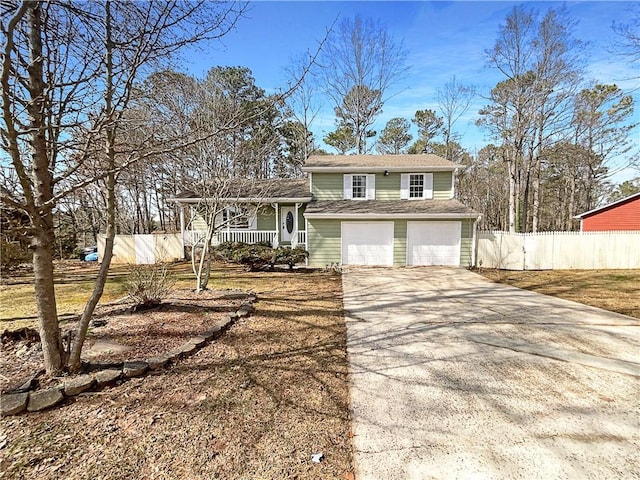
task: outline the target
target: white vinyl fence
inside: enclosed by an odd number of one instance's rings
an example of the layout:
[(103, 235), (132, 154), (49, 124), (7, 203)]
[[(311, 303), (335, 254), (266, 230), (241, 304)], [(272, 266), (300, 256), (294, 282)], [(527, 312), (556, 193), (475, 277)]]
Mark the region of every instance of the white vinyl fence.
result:
[[(112, 263), (149, 264), (178, 260), (184, 258), (181, 236), (178, 232), (174, 234), (127, 235), (116, 235), (114, 241), (114, 246)], [(103, 257), (105, 245), (105, 235), (98, 235), (98, 258), (101, 263)]]
[(579, 269), (629, 269), (640, 268), (640, 231), (632, 231), (624, 232), (617, 231), (613, 232), (549, 232), (539, 233), (477, 232), (477, 266), (487, 268), (496, 268), (510, 270)]

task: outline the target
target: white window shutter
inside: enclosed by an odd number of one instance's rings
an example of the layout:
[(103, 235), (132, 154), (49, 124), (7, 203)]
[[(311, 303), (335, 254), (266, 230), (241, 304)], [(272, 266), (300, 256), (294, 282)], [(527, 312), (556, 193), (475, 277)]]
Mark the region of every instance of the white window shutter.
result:
[(248, 221), (249, 226), (248, 224), (250, 230), (257, 230), (257, 212), (254, 212), (249, 216)]
[(409, 174), (401, 174), (401, 183), (400, 198), (403, 199), (409, 199)]
[(343, 177), (343, 183), (344, 199), (352, 199), (353, 185), (352, 175), (350, 174), (345, 174)]
[(369, 174), (368, 173), (366, 183), (367, 181), (366, 188), (366, 198), (369, 200), (375, 200), (376, 196), (375, 195), (375, 174)]
[(433, 173), (425, 173), (423, 179), (424, 177), (424, 183), (423, 198), (428, 199), (432, 199), (433, 197)]

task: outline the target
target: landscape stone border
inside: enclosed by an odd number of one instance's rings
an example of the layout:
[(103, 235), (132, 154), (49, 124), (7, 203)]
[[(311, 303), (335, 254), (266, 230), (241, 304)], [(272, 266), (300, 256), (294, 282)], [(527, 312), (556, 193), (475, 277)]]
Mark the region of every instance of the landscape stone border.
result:
[(34, 379), (30, 379), (21, 387), (17, 391), (0, 395), (0, 412), (2, 417), (20, 414), (25, 411), (36, 412), (62, 405), (65, 399), (76, 396), (84, 392), (101, 389), (118, 381), (123, 382), (150, 372), (159, 370), (180, 359), (190, 356), (209, 343), (213, 339), (217, 338), (237, 320), (248, 316), (254, 311), (253, 304), (258, 298), (253, 294), (248, 294), (245, 302), (234, 313), (225, 315), (210, 328), (199, 335), (191, 337), (182, 345), (165, 353), (142, 360), (135, 360), (109, 364), (91, 364), (87, 365), (90, 372), (67, 378), (59, 385), (42, 390), (26, 391), (31, 389), (34, 383)]

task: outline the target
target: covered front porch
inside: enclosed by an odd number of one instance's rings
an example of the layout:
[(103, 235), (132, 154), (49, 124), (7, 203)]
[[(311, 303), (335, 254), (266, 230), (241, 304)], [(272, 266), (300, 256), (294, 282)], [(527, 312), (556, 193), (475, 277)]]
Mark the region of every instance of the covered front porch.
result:
[(285, 246), (307, 248), (307, 232), (304, 214), (307, 204), (312, 200), (309, 179), (269, 179), (271, 180), (231, 181), (225, 189), (212, 198), (203, 198), (190, 191), (183, 192), (172, 200), (181, 205), (180, 216), (181, 236), (185, 255), (188, 249), (206, 240), (211, 222), (215, 225), (211, 243), (214, 246), (230, 241), (250, 244), (267, 243), (274, 247)]
[[(256, 205), (246, 220), (233, 222), (221, 220), (216, 222), (219, 226), (212, 236), (211, 245), (216, 246), (224, 242), (237, 242), (249, 244), (267, 243), (275, 248), (279, 246), (301, 247), (307, 249), (307, 238), (306, 225), (303, 215), (305, 204), (300, 202), (291, 204)], [(203, 218), (198, 218), (197, 209), (192, 208), (190, 214), (191, 219), (186, 226), (182, 228), (182, 236), (185, 247), (192, 247), (205, 240), (207, 232), (207, 225)]]

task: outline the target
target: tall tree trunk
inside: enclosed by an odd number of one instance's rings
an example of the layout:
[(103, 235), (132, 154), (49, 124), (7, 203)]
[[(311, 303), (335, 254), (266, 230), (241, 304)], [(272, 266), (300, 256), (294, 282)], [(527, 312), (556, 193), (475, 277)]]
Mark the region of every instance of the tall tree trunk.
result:
[(32, 201), (33, 209), (30, 213), (35, 231), (32, 241), (35, 297), (39, 321), (39, 328), (46, 372), (51, 375), (61, 374), (64, 364), (64, 354), (57, 315), (53, 270), (53, 252), (55, 241), (53, 226), (52, 187), (44, 117), (45, 89), (43, 65), (41, 2), (30, 2), (27, 12), (29, 27), (30, 56), (28, 88), (31, 101), (27, 106), (30, 120), (31, 134), (32, 173), (34, 197)]
[(58, 322), (53, 270), (53, 258), (52, 254), (53, 248), (49, 235), (54, 233), (39, 232), (32, 241), (35, 297), (39, 321), (39, 330), (46, 372), (50, 375), (59, 375), (64, 368), (65, 356)]
[(105, 29), (106, 37), (105, 42), (106, 50), (105, 57), (106, 79), (105, 109), (108, 116), (108, 121), (106, 132), (105, 148), (109, 172), (106, 179), (107, 197), (107, 214), (105, 247), (102, 260), (92, 293), (82, 313), (73, 343), (69, 363), (70, 370), (76, 372), (81, 368), (81, 351), (87, 334), (88, 326), (94, 311), (103, 293), (107, 278), (113, 253), (113, 246), (115, 235), (115, 216), (116, 206), (115, 187), (116, 179), (115, 168), (116, 164), (115, 139), (116, 134), (114, 118), (115, 114), (112, 102), (114, 93), (113, 78), (113, 60), (112, 56), (113, 46), (111, 35), (111, 2), (107, 0), (105, 4)]

